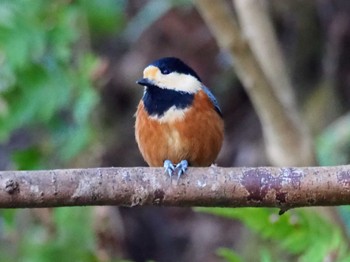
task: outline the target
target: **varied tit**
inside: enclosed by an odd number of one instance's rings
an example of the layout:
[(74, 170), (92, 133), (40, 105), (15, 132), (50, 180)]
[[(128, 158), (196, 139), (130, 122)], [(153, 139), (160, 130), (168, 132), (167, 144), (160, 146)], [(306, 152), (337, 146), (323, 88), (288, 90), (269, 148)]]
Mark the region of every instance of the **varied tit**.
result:
[(203, 85), (198, 75), (188, 66), (178, 58), (166, 57), (153, 62), (144, 69), (142, 79), (136, 82), (144, 87), (144, 93), (136, 112), (135, 134), (137, 143), (143, 157), (149, 166), (156, 167), (163, 166), (170, 177), (176, 172), (178, 179), (185, 172), (188, 166), (209, 166), (214, 162), (221, 148), (224, 134), (224, 125), (220, 108), (216, 99), (209, 89)]

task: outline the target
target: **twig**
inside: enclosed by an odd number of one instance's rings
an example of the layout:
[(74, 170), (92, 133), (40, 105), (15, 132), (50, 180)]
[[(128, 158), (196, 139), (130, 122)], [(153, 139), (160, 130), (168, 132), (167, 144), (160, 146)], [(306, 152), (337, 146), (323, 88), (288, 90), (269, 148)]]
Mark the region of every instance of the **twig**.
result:
[(214, 166), (207, 168), (190, 168), (186, 174), (181, 177), (179, 181), (172, 180), (165, 174), (163, 168), (110, 168), (76, 169), (36, 171), (0, 171), (0, 208), (58, 207), (63, 206), (102, 205), (134, 206), (143, 205), (170, 206), (211, 206), (234, 207), (277, 207), (283, 210), (304, 206), (343, 205), (350, 204), (350, 165), (347, 166), (324, 167), (284, 168), (269, 167), (247, 168), (222, 168)]

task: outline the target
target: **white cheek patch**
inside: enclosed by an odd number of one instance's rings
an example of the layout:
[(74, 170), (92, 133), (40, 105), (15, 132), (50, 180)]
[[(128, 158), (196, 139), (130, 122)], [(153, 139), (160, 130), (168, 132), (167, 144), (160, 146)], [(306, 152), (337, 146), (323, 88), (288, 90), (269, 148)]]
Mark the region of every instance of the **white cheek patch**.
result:
[(161, 116), (155, 115), (151, 115), (150, 118), (158, 121), (162, 123), (166, 123), (173, 122), (178, 120), (182, 120), (185, 116), (186, 112), (190, 109), (189, 108), (179, 109), (174, 106), (172, 106)]
[(194, 77), (190, 75), (184, 74), (180, 74), (175, 72), (168, 74), (164, 75), (159, 71), (156, 75), (155, 83), (161, 88), (171, 89), (173, 90), (185, 92), (193, 94), (194, 93), (195, 93), (201, 89), (201, 83)]

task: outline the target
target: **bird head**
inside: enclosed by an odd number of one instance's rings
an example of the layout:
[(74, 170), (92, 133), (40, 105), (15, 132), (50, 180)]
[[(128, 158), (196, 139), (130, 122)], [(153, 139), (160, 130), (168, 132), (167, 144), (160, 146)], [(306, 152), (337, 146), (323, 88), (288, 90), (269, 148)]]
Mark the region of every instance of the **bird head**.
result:
[(174, 57), (167, 57), (159, 59), (153, 62), (144, 69), (143, 74), (143, 78), (136, 82), (139, 84), (146, 87), (157, 87), (162, 89), (166, 89), (183, 92), (191, 94), (195, 93), (201, 89), (201, 81), (196, 72), (179, 59)]

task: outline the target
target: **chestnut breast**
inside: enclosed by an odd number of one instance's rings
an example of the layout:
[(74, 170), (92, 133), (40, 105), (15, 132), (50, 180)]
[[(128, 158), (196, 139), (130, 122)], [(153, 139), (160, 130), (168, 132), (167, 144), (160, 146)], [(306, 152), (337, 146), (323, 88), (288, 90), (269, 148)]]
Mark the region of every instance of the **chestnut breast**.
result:
[(224, 134), (224, 126), (222, 118), (216, 110), (212, 102), (204, 91), (200, 90), (195, 94), (190, 106), (180, 109), (174, 107), (167, 110), (162, 116), (158, 117), (151, 116), (147, 111), (143, 100), (140, 101), (136, 114), (135, 134), (138, 145), (142, 155), (149, 166), (163, 166), (163, 162), (168, 159), (174, 163), (178, 163), (182, 160), (187, 160), (191, 166), (208, 166), (214, 162), (221, 148)]

